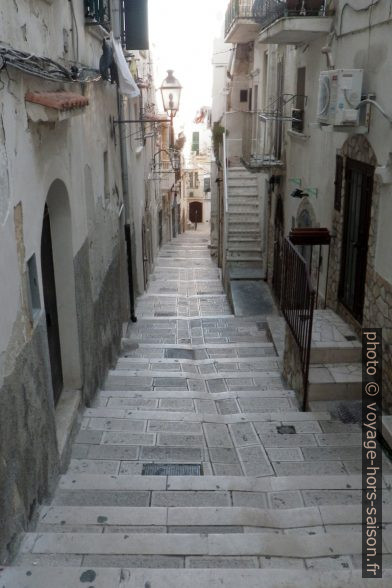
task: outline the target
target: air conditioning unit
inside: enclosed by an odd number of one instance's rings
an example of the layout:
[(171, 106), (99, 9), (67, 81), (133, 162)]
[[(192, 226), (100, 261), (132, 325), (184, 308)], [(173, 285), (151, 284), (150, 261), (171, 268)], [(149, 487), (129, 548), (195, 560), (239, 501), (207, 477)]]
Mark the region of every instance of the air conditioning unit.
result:
[(357, 69), (340, 69), (325, 71), (320, 73), (318, 106), (317, 121), (322, 124), (338, 126), (357, 126), (359, 123), (359, 112), (358, 107), (361, 100), (362, 92), (363, 70)]

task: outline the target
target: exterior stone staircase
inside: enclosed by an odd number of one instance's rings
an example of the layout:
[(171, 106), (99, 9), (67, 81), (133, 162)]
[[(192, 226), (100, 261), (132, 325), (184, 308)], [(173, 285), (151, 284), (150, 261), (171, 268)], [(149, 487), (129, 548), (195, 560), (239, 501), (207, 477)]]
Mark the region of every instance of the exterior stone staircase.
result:
[[(40, 507), (35, 528), (25, 534), (13, 565), (0, 570), (0, 588), (92, 587), (97, 588), (190, 588), (194, 586), (239, 588), (360, 588), (374, 584), (361, 578), (361, 431), (359, 425), (346, 425), (326, 411), (301, 413), (294, 393), (283, 384), (276, 349), (267, 337), (265, 317), (236, 318), (229, 313), (218, 270), (209, 259), (206, 235), (189, 232), (164, 248), (148, 291), (136, 307), (139, 320), (124, 331), (123, 352), (91, 407), (85, 408), (68, 471), (60, 478), (58, 488), (51, 502)], [(381, 588), (392, 586), (392, 466), (386, 458), (384, 468), (383, 513), (384, 525), (384, 578), (376, 583)], [(203, 475), (142, 475), (145, 464), (200, 465)]]
[[(244, 273), (248, 269), (258, 270), (261, 278), (262, 263), (263, 261), (262, 248), (261, 212), (259, 208), (259, 199), (256, 175), (248, 171), (243, 167), (228, 167), (228, 225), (226, 259), (230, 269), (241, 269)], [(254, 272), (249, 277), (254, 278)]]

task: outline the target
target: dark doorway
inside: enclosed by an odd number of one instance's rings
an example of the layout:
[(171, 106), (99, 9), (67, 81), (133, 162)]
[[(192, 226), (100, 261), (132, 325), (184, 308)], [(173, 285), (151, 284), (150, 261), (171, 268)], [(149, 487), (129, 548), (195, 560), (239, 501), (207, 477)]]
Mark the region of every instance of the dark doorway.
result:
[(174, 239), (177, 235), (177, 231), (176, 212), (176, 206), (173, 205), (172, 210), (172, 236)]
[(143, 264), (143, 268), (144, 286), (145, 290), (147, 288), (149, 272), (149, 262), (147, 242), (146, 228), (144, 220), (143, 219), (142, 226), (142, 246)]
[(203, 206), (201, 202), (191, 202), (189, 205), (189, 221), (195, 223), (195, 222), (199, 223), (203, 222), (203, 213), (202, 215), (203, 210)]
[(341, 268), (339, 295), (339, 299), (358, 321), (362, 323), (365, 288), (367, 255), (374, 172), (374, 167), (349, 158), (347, 158), (346, 163), (344, 217)]
[(49, 213), (48, 208), (45, 204), (41, 242), (41, 259), (43, 290), (46, 316), (46, 321), (48, 342), (51, 370), (52, 383), (54, 399), (54, 403), (57, 403), (63, 388), (63, 375), (61, 357), (61, 352), (58, 317), (56, 290), (53, 257), (52, 240)]
[(181, 205), (179, 204), (177, 204), (177, 220), (178, 234), (181, 234), (182, 230), (181, 223)]
[(159, 248), (162, 244), (163, 236), (163, 214), (162, 209), (160, 209), (158, 215), (158, 236)]
[(275, 216), (274, 237), (274, 250), (273, 271), (272, 282), (274, 293), (279, 303), (280, 303), (281, 299), (282, 271), (282, 257), (283, 251), (284, 229), (284, 224), (283, 201), (281, 196), (279, 195), (277, 200)]

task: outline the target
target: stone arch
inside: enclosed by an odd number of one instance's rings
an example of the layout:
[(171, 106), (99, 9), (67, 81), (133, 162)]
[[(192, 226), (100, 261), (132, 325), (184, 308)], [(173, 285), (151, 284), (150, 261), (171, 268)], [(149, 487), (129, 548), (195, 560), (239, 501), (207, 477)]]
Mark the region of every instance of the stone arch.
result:
[(57, 303), (57, 307), (64, 389), (78, 389), (82, 388), (82, 382), (77, 317), (75, 283), (73, 256), (72, 225), (70, 203), (66, 186), (62, 180), (56, 179), (50, 186), (46, 200), (46, 205), (50, 221), (50, 227), (52, 246), (54, 275)]

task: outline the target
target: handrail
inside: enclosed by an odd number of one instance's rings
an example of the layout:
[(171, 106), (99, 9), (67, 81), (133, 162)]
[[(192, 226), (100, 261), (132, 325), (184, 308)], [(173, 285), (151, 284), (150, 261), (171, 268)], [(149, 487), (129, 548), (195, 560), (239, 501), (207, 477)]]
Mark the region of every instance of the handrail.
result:
[(308, 264), (304, 258), (298, 251), (289, 238), (285, 238), (283, 246), (283, 276), (281, 294), (281, 307), (283, 315), (288, 325), (299, 350), (302, 374), (303, 378), (303, 408), (305, 411), (307, 407), (308, 391), (308, 384), (313, 318), (316, 292), (312, 284)]
[(226, 133), (224, 133), (223, 136), (223, 175), (224, 201), (224, 205), (225, 213), (228, 213), (228, 193), (227, 170), (227, 142)]
[(324, 17), (327, 13), (327, 4), (326, 0), (255, 0), (253, 6), (253, 17), (264, 29), (274, 22), (284, 17), (296, 17), (317, 16)]

